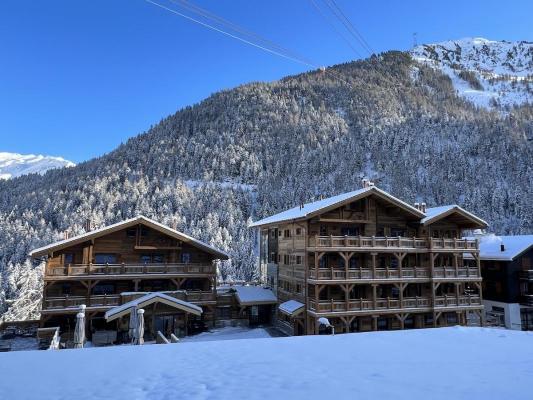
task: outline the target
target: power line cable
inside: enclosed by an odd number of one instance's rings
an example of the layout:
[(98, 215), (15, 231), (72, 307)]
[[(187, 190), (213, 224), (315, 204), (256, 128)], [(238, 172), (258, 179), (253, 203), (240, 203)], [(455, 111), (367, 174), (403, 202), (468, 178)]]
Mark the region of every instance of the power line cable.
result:
[(335, 1), (336, 0), (322, 0), (326, 4), (348, 31), (365, 50), (371, 55), (375, 52), (373, 50), (368, 43), (348, 18), (342, 11)]
[[(260, 36), (250, 31), (249, 32), (254, 36), (261, 39), (263, 41), (270, 42), (274, 44), (278, 50), (274, 50), (263, 45), (255, 43), (251, 40), (248, 40), (202, 21), (196, 19), (152, 0), (145, 0), (145, 1), (168, 11), (174, 14), (182, 17), (188, 20), (215, 31), (252, 46), (258, 48), (267, 52), (316, 69), (320, 69), (323, 73), (328, 74), (347, 85), (353, 88), (351, 84), (342, 78), (340, 74), (319, 66), (312, 62), (297, 56), (291, 55), (284, 52), (282, 47), (266, 39), (261, 38)], [(246, 30), (231, 22), (227, 21), (213, 13), (209, 13), (206, 9), (205, 12), (211, 14), (211, 19), (217, 18), (221, 21), (225, 21), (229, 24), (233, 25), (238, 28), (232, 30), (239, 30), (245, 32)], [(187, 2), (188, 5), (195, 7), (189, 2)]]
[(361, 54), (358, 51), (352, 44), (342, 33), (335, 25), (331, 20), (322, 10), (315, 1), (316, 0), (309, 0), (310, 2), (313, 6), (323, 18), (339, 36), (343, 39), (359, 58), (362, 58)]

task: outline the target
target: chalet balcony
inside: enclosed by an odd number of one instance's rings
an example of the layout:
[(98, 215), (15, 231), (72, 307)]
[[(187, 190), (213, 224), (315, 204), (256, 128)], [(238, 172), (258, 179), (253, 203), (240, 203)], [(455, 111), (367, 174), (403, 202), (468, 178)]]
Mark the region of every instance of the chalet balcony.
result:
[(309, 250), (320, 249), (353, 249), (384, 250), (386, 251), (391, 250), (453, 250), (478, 251), (478, 240), (464, 239), (432, 238), (383, 237), (351, 236), (315, 236), (309, 238), (309, 242), (308, 246)]
[(126, 264), (70, 264), (66, 266), (48, 266), (46, 272), (46, 277), (78, 277), (95, 276), (118, 275), (208, 275), (216, 274), (216, 266), (209, 264), (197, 264), (193, 263), (183, 264), (172, 263), (156, 264)]
[[(89, 308), (105, 309), (117, 306), (138, 298), (146, 294), (145, 292), (129, 292), (122, 294), (99, 295), (81, 296), (68, 296), (48, 297), (43, 300), (43, 311), (48, 311), (69, 309), (78, 310), (80, 305), (84, 304)], [(216, 294), (211, 291), (175, 291), (173, 292), (164, 292), (165, 294), (178, 299), (198, 304), (202, 304), (216, 301)]]
[(403, 298), (402, 300), (395, 298), (377, 298), (374, 305), (374, 300), (370, 299), (352, 299), (347, 302), (342, 300), (320, 300), (317, 305), (316, 300), (309, 300), (309, 306), (310, 310), (318, 313), (341, 312), (353, 312), (358, 311), (365, 313), (376, 311), (391, 310), (396, 310), (401, 311), (404, 309), (428, 309), (432, 307), (431, 299), (428, 297), (413, 297), (411, 298)]
[(458, 307), (477, 306), (481, 306), (481, 297), (478, 295), (462, 295), (458, 296), (454, 295), (445, 295), (441, 296), (435, 296), (435, 308)]
[(527, 294), (522, 296), (522, 304), (528, 306), (533, 307), (533, 295), (529, 294)]
[(368, 268), (351, 269), (345, 270), (346, 269), (324, 268), (318, 269), (318, 275), (315, 269), (309, 268), (309, 279), (320, 280), (383, 280), (388, 279), (392, 280), (411, 279), (430, 279), (430, 272), (428, 268), (418, 267), (414, 268), (402, 268), (401, 274), (399, 268), (378, 268), (374, 271)]
[(522, 280), (533, 281), (533, 270), (527, 270), (525, 271), (521, 271), (520, 274), (520, 279)]
[[(403, 267), (400, 272), (400, 268), (376, 268), (375, 273), (371, 268), (348, 269), (349, 270), (334, 268), (319, 268), (317, 272), (314, 268), (310, 267), (309, 272), (309, 279), (316, 280), (337, 280), (341, 281), (348, 280), (390, 280), (395, 281), (404, 280), (423, 279), (427, 280), (431, 279), (431, 273), (429, 267)], [(466, 279), (470, 278), (474, 279), (479, 278), (479, 272), (477, 267), (457, 267), (448, 266), (444, 267), (434, 267), (434, 279)]]

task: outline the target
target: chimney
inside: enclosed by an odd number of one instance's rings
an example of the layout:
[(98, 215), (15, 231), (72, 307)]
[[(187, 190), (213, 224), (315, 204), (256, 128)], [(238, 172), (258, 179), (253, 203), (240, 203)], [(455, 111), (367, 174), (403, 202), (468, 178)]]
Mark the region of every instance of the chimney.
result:
[(419, 202), (415, 202), (414, 205), (414, 207), (418, 210), (420, 210), (420, 204)]
[(362, 182), (362, 188), (367, 188), (368, 186), (368, 181), (369, 183), (368, 179), (364, 178), (363, 178), (361, 182)]
[(505, 251), (505, 246), (503, 242), (500, 244), (500, 251), (503, 252)]
[(68, 240), (69, 238), (69, 231), (67, 230), (63, 232), (64, 236), (64, 240)]
[(87, 218), (85, 222), (85, 230), (86, 232), (90, 232), (92, 229), (92, 222), (90, 218)]
[(424, 213), (426, 213), (426, 203), (424, 202), (423, 201), (420, 205), (420, 211)]

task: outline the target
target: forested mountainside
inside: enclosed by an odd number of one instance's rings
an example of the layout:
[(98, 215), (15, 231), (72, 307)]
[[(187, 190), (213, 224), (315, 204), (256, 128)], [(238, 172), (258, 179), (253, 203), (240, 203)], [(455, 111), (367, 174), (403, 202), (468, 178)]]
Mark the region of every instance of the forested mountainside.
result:
[(219, 266), (222, 278), (253, 279), (256, 275), (254, 234), (246, 228), (250, 221), (306, 201), (358, 188), (362, 177), (371, 178), (382, 188), (407, 201), (425, 201), (429, 205), (458, 203), (490, 222), (493, 232), (504, 233), (532, 232), (533, 228), (533, 167), (532, 163), (533, 107), (526, 104), (505, 112), (476, 107), (457, 95), (449, 77), (426, 64), (415, 62), (408, 53), (392, 51), (360, 61), (352, 62), (267, 83), (253, 83), (217, 93), (198, 104), (179, 111), (108, 154), (70, 168), (50, 171), (43, 176), (29, 175), (0, 183), (0, 311), (8, 318), (24, 318), (34, 314), (40, 298), (40, 267), (27, 261), (27, 253), (33, 248), (62, 238), (62, 232), (80, 233), (86, 218), (90, 217), (97, 227), (139, 214), (143, 214), (204, 240), (230, 253), (231, 261)]

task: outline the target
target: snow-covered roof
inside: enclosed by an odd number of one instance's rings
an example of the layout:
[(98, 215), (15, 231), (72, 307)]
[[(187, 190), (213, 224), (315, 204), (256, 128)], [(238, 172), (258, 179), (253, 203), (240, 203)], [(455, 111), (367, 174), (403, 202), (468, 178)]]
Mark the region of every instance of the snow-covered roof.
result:
[(139, 224), (143, 224), (160, 232), (192, 245), (200, 248), (222, 259), (228, 259), (230, 255), (206, 243), (171, 228), (144, 216), (141, 215), (136, 217), (81, 234), (61, 241), (56, 242), (40, 248), (31, 251), (29, 255), (33, 257), (43, 256), (55, 251), (110, 233), (132, 226)]
[[(490, 260), (511, 261), (529, 249), (533, 247), (533, 235), (498, 236), (493, 234), (482, 236), (477, 238), (480, 240), (480, 258), (483, 260)], [(463, 258), (472, 258), (471, 254), (465, 253)], [(504, 251), (501, 251), (501, 245), (504, 244)]]
[(182, 310), (197, 315), (201, 315), (203, 311), (202, 308), (194, 304), (172, 297), (160, 292), (154, 292), (150, 293), (111, 309), (106, 312), (104, 316), (107, 322), (121, 317), (129, 313), (133, 307), (140, 308), (145, 307), (156, 302), (159, 302)]
[(240, 285), (232, 287), (235, 289), (238, 302), (242, 305), (272, 304), (277, 303), (277, 299), (272, 290), (258, 286), (241, 286)]
[(354, 201), (372, 194), (377, 195), (382, 198), (387, 199), (415, 215), (421, 218), (425, 215), (414, 207), (409, 204), (374, 186), (372, 186), (350, 192), (333, 196), (328, 198), (305, 204), (302, 207), (298, 206), (255, 222), (248, 226), (254, 227), (287, 221), (297, 220), (309, 218), (315, 214), (330, 208), (333, 208), (349, 201)]
[(451, 205), (447, 205), (435, 207), (427, 208), (425, 214), (426, 215), (420, 222), (425, 225), (432, 223), (453, 213), (457, 213), (467, 218), (480, 225), (480, 227), (487, 227), (488, 223), (475, 215), (467, 211), (458, 205), (453, 204)]
[(279, 305), (279, 310), (284, 313), (291, 316), (295, 316), (299, 314), (304, 311), (304, 309), (305, 305), (302, 303), (295, 300), (289, 300)]

